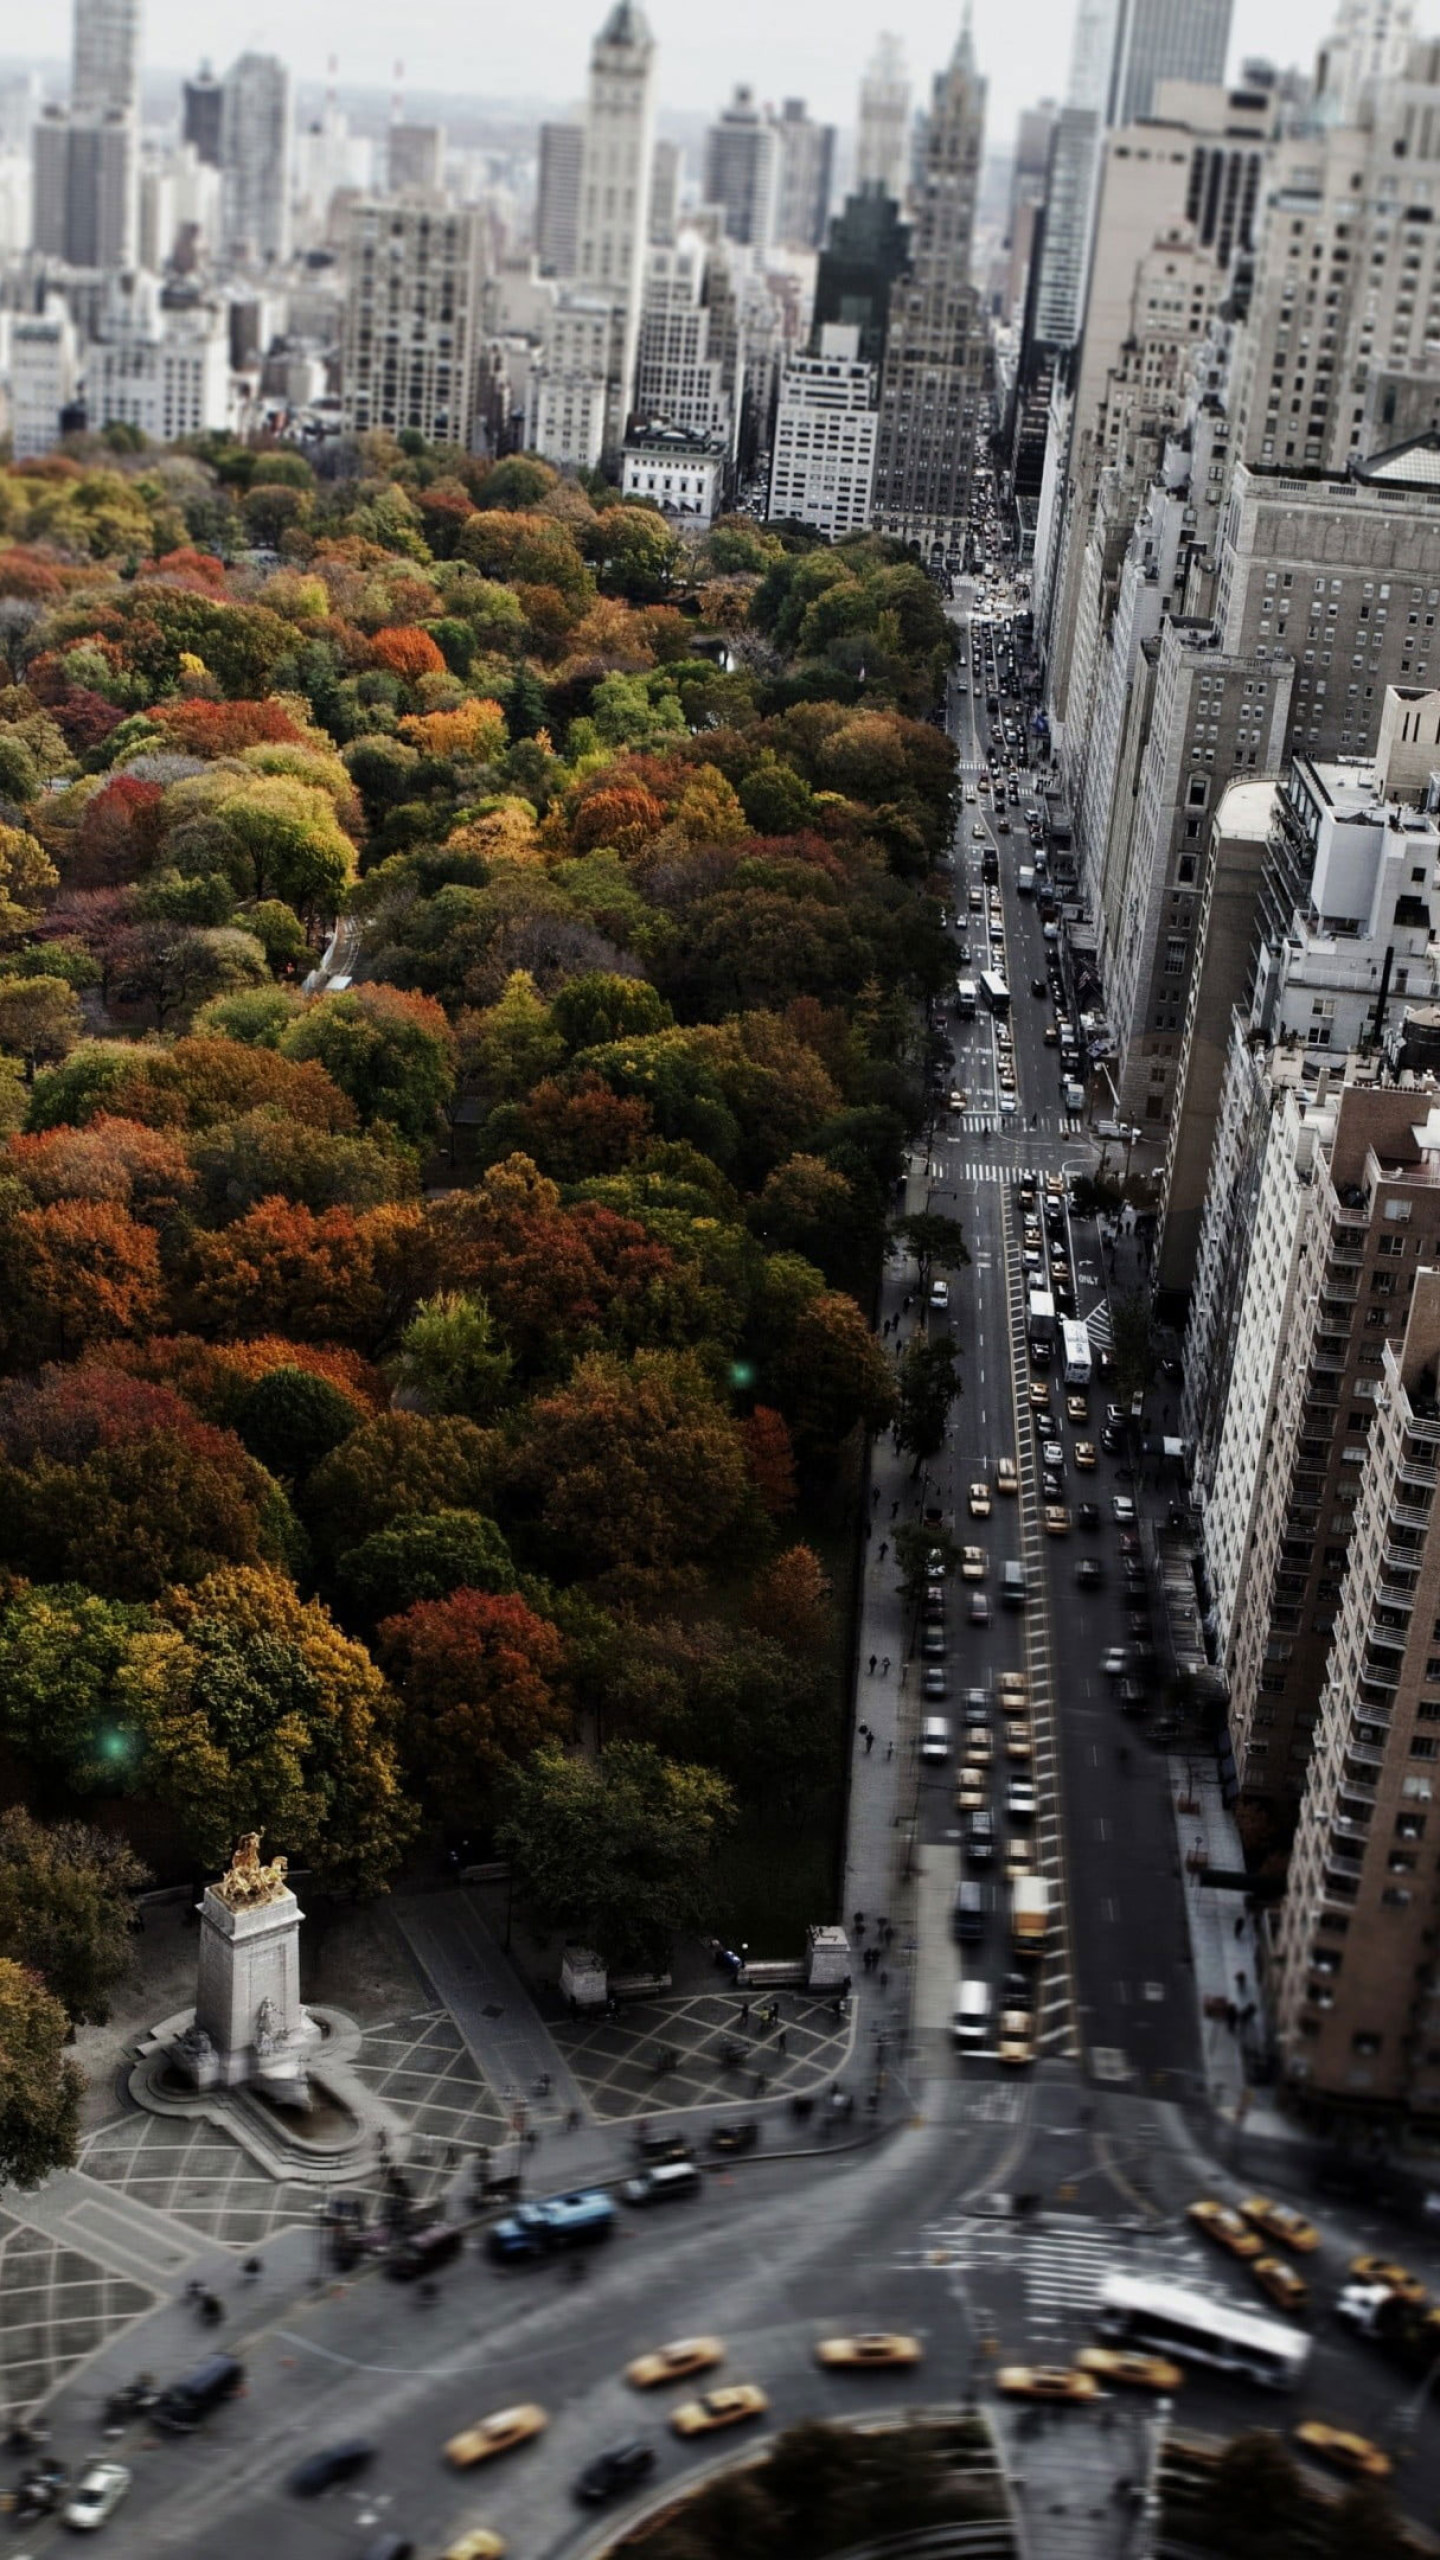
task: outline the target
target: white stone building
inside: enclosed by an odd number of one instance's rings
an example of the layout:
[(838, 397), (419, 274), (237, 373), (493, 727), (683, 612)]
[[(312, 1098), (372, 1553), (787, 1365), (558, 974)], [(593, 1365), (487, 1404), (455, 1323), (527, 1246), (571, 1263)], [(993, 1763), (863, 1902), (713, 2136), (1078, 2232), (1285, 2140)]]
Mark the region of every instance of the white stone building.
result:
[(830, 323), (822, 329), (819, 354), (792, 358), (782, 377), (773, 444), (767, 517), (809, 523), (833, 539), (865, 528), (870, 518), (877, 426), (875, 368), (859, 360), (859, 328)]

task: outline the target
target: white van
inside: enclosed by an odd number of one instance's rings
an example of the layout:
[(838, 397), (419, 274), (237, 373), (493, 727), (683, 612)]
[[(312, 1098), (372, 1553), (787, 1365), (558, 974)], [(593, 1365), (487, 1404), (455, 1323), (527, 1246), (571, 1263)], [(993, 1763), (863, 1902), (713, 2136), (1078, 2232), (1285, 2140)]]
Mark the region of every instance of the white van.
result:
[(985, 1980), (972, 1977), (959, 1982), (956, 1987), (953, 2012), (953, 2042), (958, 2049), (970, 2049), (983, 2043), (989, 2035), (993, 2011), (993, 1995), (991, 1985)]
[(923, 1762), (942, 1763), (949, 1761), (951, 1750), (951, 1727), (949, 1718), (941, 1716), (926, 1716), (921, 1723), (920, 1755)]

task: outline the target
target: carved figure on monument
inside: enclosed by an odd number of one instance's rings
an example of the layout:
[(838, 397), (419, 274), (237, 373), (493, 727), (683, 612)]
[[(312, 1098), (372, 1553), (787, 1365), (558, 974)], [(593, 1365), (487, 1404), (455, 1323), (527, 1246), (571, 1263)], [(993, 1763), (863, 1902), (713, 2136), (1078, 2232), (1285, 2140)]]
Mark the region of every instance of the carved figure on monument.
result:
[(259, 2005), (256, 2018), (255, 2049), (258, 2057), (271, 2056), (279, 2044), (286, 2042), (288, 2032), (281, 2024), (280, 2012), (274, 2000), (266, 1996)]
[(218, 2060), (215, 2046), (207, 2031), (194, 2022), (176, 2039), (175, 2056), (197, 2075), (213, 2068)]
[(209, 1890), (232, 1911), (256, 1908), (280, 1899), (289, 1889), (286, 1883), (288, 1861), (283, 1855), (270, 1862), (263, 1862), (259, 1856), (261, 1833), (250, 1832), (243, 1835), (235, 1847), (229, 1871)]

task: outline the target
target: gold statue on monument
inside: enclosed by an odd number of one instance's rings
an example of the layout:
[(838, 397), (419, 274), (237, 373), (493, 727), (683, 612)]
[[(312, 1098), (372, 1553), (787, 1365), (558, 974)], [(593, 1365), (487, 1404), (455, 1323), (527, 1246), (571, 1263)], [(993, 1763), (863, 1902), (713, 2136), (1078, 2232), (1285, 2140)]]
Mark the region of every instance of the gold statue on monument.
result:
[(253, 1831), (243, 1835), (236, 1845), (229, 1870), (211, 1890), (232, 1911), (256, 1908), (275, 1901), (288, 1891), (286, 1880), (288, 1861), (283, 1855), (267, 1863), (259, 1857), (261, 1833)]

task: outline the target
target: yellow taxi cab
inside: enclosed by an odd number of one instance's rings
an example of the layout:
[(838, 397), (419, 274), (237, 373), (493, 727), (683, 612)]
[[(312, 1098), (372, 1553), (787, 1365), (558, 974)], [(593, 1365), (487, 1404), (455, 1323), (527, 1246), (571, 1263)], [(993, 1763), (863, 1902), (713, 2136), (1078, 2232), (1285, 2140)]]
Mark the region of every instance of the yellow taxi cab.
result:
[(1031, 2012), (1020, 2010), (1006, 2010), (1001, 2013), (998, 2038), (997, 2057), (1000, 2064), (1017, 2067), (1029, 2066), (1035, 2059), (1035, 2022)]
[(1043, 1519), (1046, 1534), (1053, 1536), (1067, 1536), (1071, 1530), (1071, 1516), (1068, 1508), (1062, 1505), (1047, 1505), (1044, 1510)]
[(1093, 2373), (1075, 2367), (1009, 2366), (1000, 2369), (996, 2377), (996, 2389), (1007, 2395), (1054, 2402), (1083, 2402), (1098, 2397), (1099, 2385)]
[(995, 1688), (1003, 1713), (1008, 1714), (1028, 1712), (1028, 1678), (1024, 1673), (1005, 1671), (996, 1675)]
[(1308, 2254), (1318, 2248), (1321, 2236), (1315, 2225), (1295, 2209), (1258, 2196), (1253, 2196), (1242, 2201), (1239, 2210), (1244, 2219), (1269, 2238), (1299, 2252)]
[(488, 2528), (477, 2527), (463, 2534), (448, 2546), (442, 2560), (503, 2560), (508, 2547), (501, 2535)]
[(1067, 1417), (1072, 1424), (1084, 1424), (1088, 1419), (1088, 1402), (1084, 1395), (1070, 1393), (1066, 1398), (1066, 1409)]
[(996, 1461), (996, 1491), (1002, 1494), (1015, 1495), (1018, 1490), (1018, 1475), (1015, 1461), (1008, 1457), (1002, 1457)]
[(670, 2421), (673, 2430), (683, 2437), (691, 2437), (728, 2428), (764, 2414), (769, 2406), (766, 2394), (755, 2384), (742, 2384), (717, 2388), (697, 2399), (680, 2405), (672, 2411)]
[(991, 1765), (994, 1759), (994, 1742), (992, 1733), (987, 1726), (967, 1729), (964, 1742), (967, 1764), (977, 1768), (985, 1768)]
[(1263, 2256), (1251, 2261), (1250, 2272), (1266, 2294), (1282, 2309), (1298, 2315), (1308, 2306), (1309, 2289), (1304, 2279), (1284, 2261), (1275, 2256)]
[(958, 1773), (954, 1799), (956, 1812), (964, 1813), (983, 1810), (989, 1802), (988, 1778), (985, 1771), (977, 1765), (966, 1764)]
[(1014, 1883), (1018, 1877), (1033, 1873), (1035, 1869), (1035, 1846), (1031, 1839), (1019, 1833), (1012, 1833), (1007, 1840), (1005, 1855), (1005, 1874), (1007, 1883)]
[(988, 1572), (988, 1552), (979, 1546), (967, 1545), (961, 1549), (961, 1579), (968, 1581), (982, 1581)]
[(1393, 2468), (1391, 2457), (1365, 2436), (1318, 2421), (1304, 2421), (1294, 2430), (1296, 2442), (1306, 2451), (1348, 2473), (1378, 2480), (1388, 2478)]
[(1350, 2261), (1349, 2273), (1355, 2280), (1388, 2289), (1403, 2303), (1416, 2308), (1422, 2307), (1428, 2299), (1425, 2286), (1402, 2265), (1375, 2255), (1365, 2254)]
[(625, 2379), (634, 2387), (645, 2389), (689, 2376), (712, 2367), (724, 2360), (725, 2346), (719, 2337), (701, 2335), (670, 2342), (660, 2348), (637, 2357), (625, 2369)]
[(970, 1484), (968, 1495), (968, 1507), (971, 1518), (988, 1518), (991, 1513), (991, 1496), (988, 1484), (978, 1480)]
[(1040, 1377), (1031, 1380), (1029, 1391), (1029, 1398), (1034, 1409), (1048, 1408), (1050, 1401), (1050, 1387), (1048, 1378)]
[(468, 2468), (534, 2438), (548, 2426), (548, 2414), (538, 2404), (517, 2404), (484, 2418), (449, 2440), (444, 2449), (447, 2460), (456, 2468)]
[(1102, 2347), (1085, 2347), (1076, 2357), (1076, 2366), (1108, 2382), (1166, 2393), (1177, 2391), (1184, 2381), (1183, 2368), (1165, 2357), (1137, 2351)]
[(1097, 1461), (1095, 1445), (1086, 1440), (1077, 1440), (1073, 1447), (1073, 1461), (1077, 1469), (1084, 1471), (1096, 1469)]
[(1202, 2231), (1235, 2257), (1245, 2260), (1259, 2259), (1264, 2252), (1264, 2243), (1256, 2233), (1248, 2229), (1237, 2212), (1213, 2199), (1199, 2199), (1187, 2206), (1187, 2215)]
[(1033, 1756), (1033, 1733), (1029, 1722), (1016, 1720), (1006, 1728), (1005, 1745), (1007, 1757), (1017, 1760), (1030, 1760)]
[(856, 2335), (830, 2338), (818, 2342), (815, 2349), (816, 2360), (823, 2367), (834, 2370), (856, 2370), (913, 2366), (922, 2360), (923, 2348), (919, 2338), (897, 2333), (861, 2333)]

